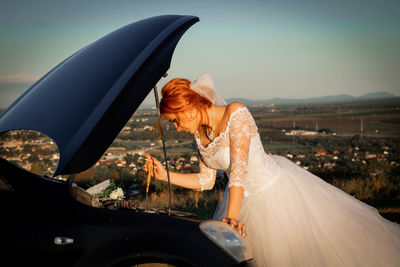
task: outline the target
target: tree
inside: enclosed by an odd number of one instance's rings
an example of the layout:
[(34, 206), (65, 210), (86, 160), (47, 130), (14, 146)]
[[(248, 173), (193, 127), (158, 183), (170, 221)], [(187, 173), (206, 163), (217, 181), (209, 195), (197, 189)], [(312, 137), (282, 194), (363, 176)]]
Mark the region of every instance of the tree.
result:
[(38, 162), (33, 162), (35, 163), (32, 163), (30, 171), (33, 173), (38, 175), (42, 175), (43, 171), (41, 167), (39, 166)]
[(106, 165), (102, 165), (97, 167), (96, 168), (96, 180), (104, 180), (112, 177), (113, 173)]

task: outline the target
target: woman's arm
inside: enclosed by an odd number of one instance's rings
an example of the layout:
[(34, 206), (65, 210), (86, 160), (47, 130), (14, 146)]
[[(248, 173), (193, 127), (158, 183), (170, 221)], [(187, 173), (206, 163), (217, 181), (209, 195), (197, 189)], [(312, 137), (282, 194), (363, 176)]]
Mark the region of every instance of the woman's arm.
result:
[[(210, 189), (214, 186), (216, 171), (205, 167), (201, 160), (200, 163), (200, 173), (180, 173), (169, 171), (170, 177), (170, 182), (175, 185), (190, 189), (201, 190)], [(156, 159), (148, 154), (144, 154), (148, 162), (152, 162), (154, 167), (154, 175), (156, 179), (167, 182), (168, 181), (167, 172), (163, 165)], [(145, 164), (144, 170), (147, 172), (148, 164)]]
[(243, 199), (244, 191), (243, 187), (231, 186), (229, 189), (229, 201), (228, 206), (227, 217), (224, 219), (222, 221), (232, 226), (233, 227), (245, 238), (247, 237), (246, 229), (246, 225), (238, 219), (240, 214), (241, 204)]
[(244, 191), (243, 187), (233, 186), (232, 185), (229, 189), (229, 201), (227, 214), (227, 218), (233, 219), (235, 220), (239, 220), (240, 210), (243, 198), (244, 192)]
[(233, 109), (231, 114), (229, 134), (230, 140), (230, 151), (231, 169), (229, 181), (229, 200), (227, 213), (227, 217), (224, 221), (233, 226), (246, 237), (244, 224), (239, 221), (240, 211), (244, 194), (248, 169), (248, 162), (251, 140), (253, 136), (257, 133), (257, 128), (253, 119), (249, 111), (240, 103), (234, 103), (229, 107)]

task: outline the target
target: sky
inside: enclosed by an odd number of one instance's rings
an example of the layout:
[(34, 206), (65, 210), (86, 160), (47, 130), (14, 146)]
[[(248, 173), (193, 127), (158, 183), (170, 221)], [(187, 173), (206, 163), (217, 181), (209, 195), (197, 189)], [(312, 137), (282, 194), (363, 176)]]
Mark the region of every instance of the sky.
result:
[(246, 0), (215, 1), (207, 0), (198, 1), (186, 0), (75, 0), (63, 1), (25, 0), (0, 0), (0, 108), (5, 108), (38, 79), (71, 54), (111, 32), (127, 24), (153, 16), (168, 14), (195, 15), (201, 19), (185, 33), (176, 47), (167, 79), (160, 80), (159, 88), (170, 78), (181, 77), (193, 80), (205, 72), (211, 73), (219, 93), (225, 98), (269, 99), (277, 97), (284, 98), (302, 98), (344, 94), (359, 96), (367, 93), (384, 91), (400, 96), (400, 1), (344, 0), (329, 1), (299, 0)]

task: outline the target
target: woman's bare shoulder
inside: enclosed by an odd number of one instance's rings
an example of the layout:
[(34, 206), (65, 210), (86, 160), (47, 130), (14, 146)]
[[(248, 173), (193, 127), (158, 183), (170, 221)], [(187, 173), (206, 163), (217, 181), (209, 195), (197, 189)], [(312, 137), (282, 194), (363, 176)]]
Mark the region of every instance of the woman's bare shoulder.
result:
[(240, 102), (233, 102), (227, 106), (226, 110), (229, 115), (234, 112), (240, 108), (242, 108), (246, 106)]

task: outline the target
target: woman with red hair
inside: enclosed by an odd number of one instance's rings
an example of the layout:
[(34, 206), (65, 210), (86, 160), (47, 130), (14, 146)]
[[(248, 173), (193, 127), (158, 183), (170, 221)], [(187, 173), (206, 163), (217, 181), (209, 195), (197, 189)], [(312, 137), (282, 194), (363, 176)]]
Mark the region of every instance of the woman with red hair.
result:
[[(283, 157), (265, 154), (254, 119), (248, 109), (241, 103), (235, 102), (228, 105), (216, 92), (210, 75), (206, 73), (193, 83), (186, 79), (173, 79), (163, 87), (160, 106), (161, 114), (173, 124), (178, 131), (185, 131), (193, 134), (197, 143), (200, 156), (200, 172), (191, 174), (170, 172), (171, 183), (182, 187), (199, 190), (208, 190), (213, 187), (217, 169), (225, 170), (229, 178), (227, 190), (214, 215), (214, 219), (222, 220), (236, 228), (243, 236), (248, 238), (252, 248), (254, 257), (253, 263), (257, 266), (397, 266), (400, 262), (400, 226), (381, 217), (376, 210), (326, 182)], [(158, 160), (146, 154), (148, 160), (154, 162), (156, 179), (167, 182), (167, 172)]]

